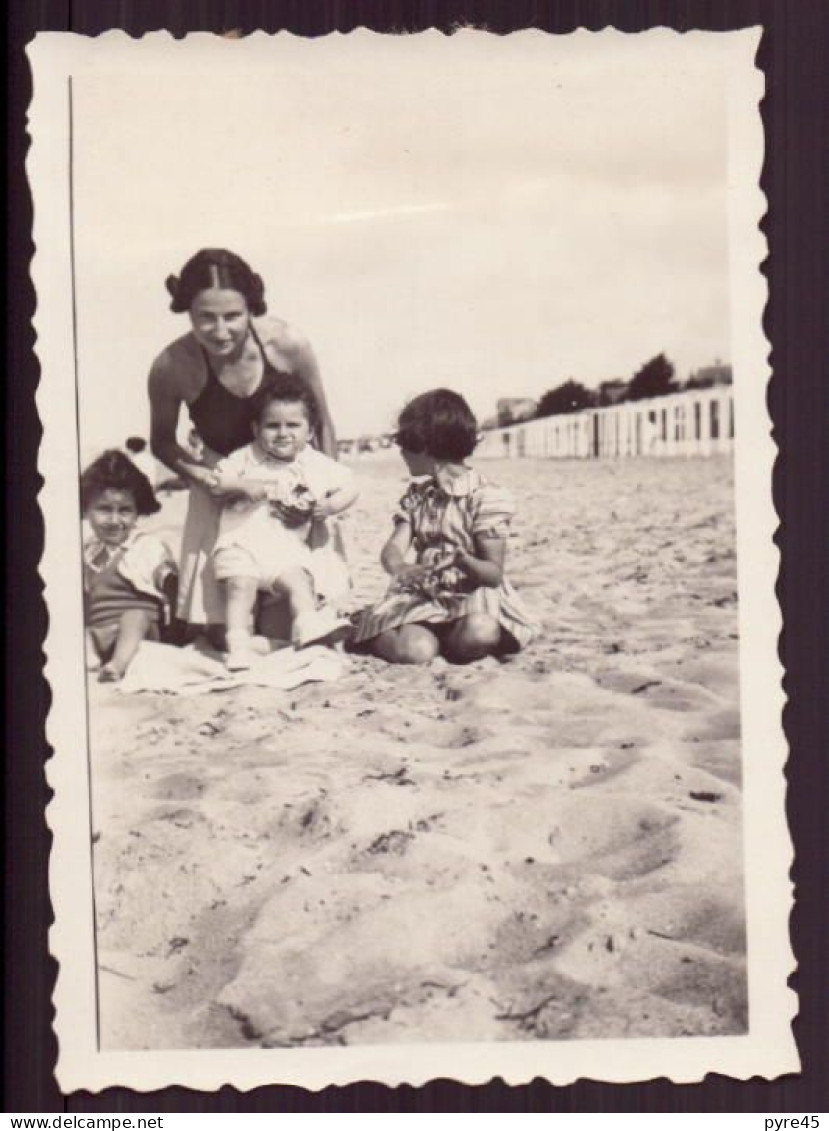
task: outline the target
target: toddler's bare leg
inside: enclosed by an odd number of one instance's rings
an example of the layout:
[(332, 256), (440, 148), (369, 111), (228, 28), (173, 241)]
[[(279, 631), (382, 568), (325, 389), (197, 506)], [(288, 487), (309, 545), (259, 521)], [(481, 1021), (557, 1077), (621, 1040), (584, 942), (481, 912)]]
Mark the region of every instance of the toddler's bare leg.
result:
[(122, 678), (135, 655), (141, 642), (145, 639), (153, 622), (149, 613), (141, 609), (133, 609), (123, 613), (120, 619), (119, 630), (112, 657), (100, 670), (99, 680), (103, 682), (115, 682)]
[(388, 630), (371, 641), (371, 649), (376, 655), (390, 663), (409, 664), (427, 664), (437, 656), (439, 649), (438, 639), (425, 625), (412, 624)]
[(473, 613), (454, 623), (447, 633), (443, 643), (443, 649), (447, 659), (456, 663), (467, 663), (497, 652), (501, 642), (502, 632), (500, 625), (494, 618), (485, 613)]
[(250, 663), (249, 653), (250, 647), (252, 615), (257, 595), (257, 582), (255, 578), (247, 577), (231, 577), (226, 580), (226, 615), (227, 665), (231, 670), (241, 670), (248, 667)]

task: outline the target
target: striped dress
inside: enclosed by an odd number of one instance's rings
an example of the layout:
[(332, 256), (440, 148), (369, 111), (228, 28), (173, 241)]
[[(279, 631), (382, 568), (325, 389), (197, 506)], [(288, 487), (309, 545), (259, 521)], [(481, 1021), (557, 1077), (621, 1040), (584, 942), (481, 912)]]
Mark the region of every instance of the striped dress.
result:
[[(442, 559), (457, 548), (476, 555), (476, 538), (507, 538), (514, 509), (510, 496), (471, 468), (443, 487), (434, 479), (413, 482), (401, 500), (393, 522), (408, 524), (418, 565), (429, 565)], [(507, 633), (513, 648), (524, 648), (536, 634), (537, 626), (507, 579), (497, 588), (480, 586), (476, 588), (460, 570), (453, 567), (440, 574), (440, 588), (429, 593), (404, 591), (393, 582), (382, 601), (361, 613), (356, 629), (356, 642), (368, 641), (387, 630), (414, 623), (437, 625), (454, 621), (474, 613), (486, 613), (495, 619)]]

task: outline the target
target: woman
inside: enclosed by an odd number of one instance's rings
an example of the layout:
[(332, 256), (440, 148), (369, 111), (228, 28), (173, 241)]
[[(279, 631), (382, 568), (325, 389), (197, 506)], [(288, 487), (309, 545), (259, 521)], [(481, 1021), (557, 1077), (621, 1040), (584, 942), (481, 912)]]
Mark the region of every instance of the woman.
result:
[[(318, 444), (325, 453), (336, 459), (336, 441), (316, 360), (308, 343), (282, 320), (262, 317), (266, 311), (263, 282), (240, 257), (224, 249), (203, 249), (186, 262), (179, 276), (169, 276), (166, 283), (174, 313), (188, 313), (191, 329), (165, 349), (152, 364), (148, 385), (151, 413), (151, 447), (154, 455), (191, 486), (182, 543), (177, 617), (189, 626), (205, 626), (214, 634), (224, 623), (223, 596), (213, 573), (211, 555), (217, 537), (220, 508), (211, 491), (213, 466), (222, 458), (249, 443), (261, 393), (273, 373), (288, 373), (302, 377), (317, 398), (320, 420)], [(200, 463), (176, 439), (181, 406), (186, 406), (193, 424), (204, 443)]]

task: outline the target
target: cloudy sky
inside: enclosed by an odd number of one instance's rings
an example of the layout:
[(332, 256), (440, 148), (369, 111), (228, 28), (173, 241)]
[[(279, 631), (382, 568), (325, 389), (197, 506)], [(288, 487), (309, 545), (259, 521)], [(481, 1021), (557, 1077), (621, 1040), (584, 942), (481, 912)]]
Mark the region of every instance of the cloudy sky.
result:
[(481, 416), (491, 415), (498, 396), (536, 395), (570, 377), (590, 384), (631, 373), (654, 353), (665, 351), (681, 374), (729, 353), (727, 186), (726, 36), (579, 34), (574, 37), (356, 37), (271, 44), (261, 60), (239, 66), (235, 46), (203, 67), (196, 53), (174, 68), (166, 61), (77, 80), (74, 93), (76, 270), (83, 448), (88, 452), (147, 429), (146, 374), (156, 353), (188, 327), (186, 316), (171, 315), (163, 280), (201, 246), (225, 246), (245, 256), (264, 277), (270, 309), (307, 333), (318, 355), (339, 433), (345, 437), (386, 428), (408, 396), (440, 383), (466, 393)]

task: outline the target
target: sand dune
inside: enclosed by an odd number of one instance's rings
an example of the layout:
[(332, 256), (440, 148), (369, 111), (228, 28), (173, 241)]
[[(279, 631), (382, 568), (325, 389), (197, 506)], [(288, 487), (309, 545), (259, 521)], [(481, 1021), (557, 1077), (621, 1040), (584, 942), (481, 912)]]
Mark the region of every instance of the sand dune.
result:
[[(742, 900), (735, 556), (731, 465), (729, 460), (610, 463), (518, 462), (481, 465), (521, 500), (508, 572), (545, 625), (540, 641), (518, 657), (457, 668), (439, 660), (426, 669), (393, 668), (369, 657), (355, 658), (342, 681), (286, 693), (252, 687), (188, 700), (156, 695), (128, 696), (92, 683), (95, 863), (103, 1047), (113, 1048), (203, 1047), (739, 1033), (747, 1027)], [(348, 529), (357, 604), (378, 596), (385, 584), (376, 558), (404, 479), (393, 457), (358, 464), (363, 494)], [(176, 533), (183, 499), (174, 495), (154, 524)]]

